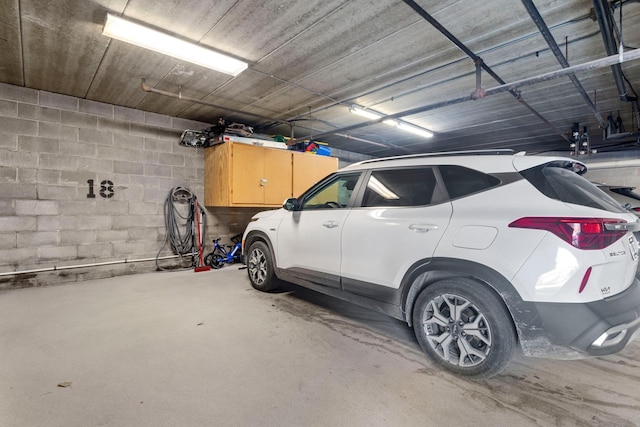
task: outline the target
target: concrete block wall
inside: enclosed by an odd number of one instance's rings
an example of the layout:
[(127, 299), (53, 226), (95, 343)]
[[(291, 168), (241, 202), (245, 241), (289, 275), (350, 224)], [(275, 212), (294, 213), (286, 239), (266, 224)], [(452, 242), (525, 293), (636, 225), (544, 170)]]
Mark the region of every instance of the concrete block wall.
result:
[(623, 151), (599, 153), (591, 155), (578, 157), (579, 160), (587, 164), (588, 170), (584, 176), (590, 181), (609, 185), (614, 185), (636, 187), (640, 193), (640, 149), (627, 149)]
[(585, 176), (588, 179), (593, 182), (610, 185), (630, 186), (640, 189), (640, 164), (639, 166), (615, 168), (597, 169), (589, 169)]
[[(203, 150), (179, 146), (179, 136), (185, 128), (202, 129), (208, 124), (0, 83), (0, 273), (155, 257), (165, 240), (164, 203), (171, 189), (178, 185), (189, 187), (203, 201)], [(0, 275), (0, 288), (36, 286), (156, 270), (155, 261), (13, 275)], [(229, 236), (241, 232), (256, 209), (208, 210), (208, 237)], [(177, 265), (177, 261), (165, 261), (162, 265)], [(166, 247), (160, 255), (171, 255)]]

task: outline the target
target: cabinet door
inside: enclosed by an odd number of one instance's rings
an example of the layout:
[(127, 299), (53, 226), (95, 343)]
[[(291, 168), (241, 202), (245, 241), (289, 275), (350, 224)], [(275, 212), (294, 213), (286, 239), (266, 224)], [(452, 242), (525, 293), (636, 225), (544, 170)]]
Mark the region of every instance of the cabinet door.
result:
[(248, 204), (259, 205), (264, 203), (264, 181), (265, 177), (264, 170), (264, 153), (267, 149), (239, 143), (232, 146), (231, 177), (231, 204)]
[(298, 153), (294, 153), (293, 158), (293, 196), (297, 197), (321, 179), (338, 169), (338, 159), (333, 157), (321, 156), (310, 154)]
[(205, 206), (229, 206), (230, 202), (230, 192), (229, 177), (231, 161), (231, 154), (230, 147), (226, 144), (220, 144), (205, 149), (205, 170), (204, 179), (205, 201)]
[(290, 151), (278, 149), (264, 149), (264, 180), (264, 204), (280, 206), (287, 198), (292, 197), (292, 154)]
[(229, 142), (205, 149), (205, 206), (265, 206), (278, 207), (287, 198), (299, 195), (310, 186), (337, 168), (338, 162), (336, 158), (304, 154), (281, 149), (263, 147), (241, 143)]

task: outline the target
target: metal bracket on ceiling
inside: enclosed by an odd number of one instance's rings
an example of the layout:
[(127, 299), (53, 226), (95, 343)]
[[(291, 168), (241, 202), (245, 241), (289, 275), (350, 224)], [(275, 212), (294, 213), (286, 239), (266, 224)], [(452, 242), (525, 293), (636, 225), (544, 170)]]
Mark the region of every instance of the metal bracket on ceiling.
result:
[(486, 92), (482, 89), (481, 84), (481, 74), (482, 70), (483, 62), (482, 58), (477, 57), (475, 61), (476, 71), (476, 89), (472, 92), (471, 97), (473, 100), (484, 98), (486, 96)]
[[(294, 141), (295, 139), (295, 124), (292, 120), (290, 123), (289, 121), (290, 129), (290, 141)], [(287, 141), (287, 145), (291, 145), (288, 143)]]

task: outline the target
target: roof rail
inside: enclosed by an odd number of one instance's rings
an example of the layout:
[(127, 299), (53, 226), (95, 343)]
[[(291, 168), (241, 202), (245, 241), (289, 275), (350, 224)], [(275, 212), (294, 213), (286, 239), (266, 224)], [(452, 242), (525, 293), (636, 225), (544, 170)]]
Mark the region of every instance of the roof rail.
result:
[(436, 157), (461, 156), (482, 155), (514, 155), (515, 151), (511, 149), (497, 149), (493, 150), (472, 150), (462, 151), (440, 152), (416, 154), (372, 159), (359, 162), (359, 164), (367, 164), (371, 163), (403, 159), (414, 159)]

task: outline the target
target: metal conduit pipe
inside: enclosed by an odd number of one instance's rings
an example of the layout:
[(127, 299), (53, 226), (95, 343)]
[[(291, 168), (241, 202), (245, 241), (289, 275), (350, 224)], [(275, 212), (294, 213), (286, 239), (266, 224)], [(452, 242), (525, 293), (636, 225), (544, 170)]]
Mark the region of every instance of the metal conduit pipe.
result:
[[(444, 27), (434, 18), (413, 0), (402, 0), (410, 7), (452, 42), (477, 64), (480, 63), (481, 67), (492, 77), (501, 84), (504, 85), (505, 81), (500, 78), (486, 63)], [(556, 131), (566, 141), (571, 142), (565, 133), (545, 118), (532, 107), (522, 98), (520, 93), (514, 90), (509, 90), (510, 94), (539, 119), (548, 126)]]
[[(607, 1), (597, 0), (593, 0), (595, 14), (598, 21), (605, 46), (608, 55), (615, 55), (618, 51), (613, 32), (614, 24), (612, 15)], [(619, 64), (613, 64), (611, 68), (613, 75), (619, 94), (621, 100), (632, 103), (635, 112), (637, 125), (640, 129), (640, 104), (637, 97), (629, 96), (624, 80), (626, 80), (623, 73), (622, 68)], [(622, 45), (622, 36), (620, 33), (620, 42)], [(627, 80), (632, 91), (631, 83)], [(623, 7), (621, 2), (620, 7)]]
[[(555, 79), (566, 76), (573, 73), (591, 70), (629, 61), (640, 59), (640, 49), (625, 52), (621, 55), (617, 54), (585, 63), (553, 71), (536, 76), (504, 84), (491, 88), (485, 90), (486, 97), (507, 91), (514, 91), (521, 87)], [(381, 123), (385, 120), (414, 115), (424, 112), (460, 103), (473, 100), (472, 95), (467, 95), (461, 97), (424, 106), (381, 117), (377, 119), (368, 121), (329, 131), (321, 132), (314, 135), (314, 139), (338, 133), (343, 133), (357, 129)]]
[[(619, 53), (616, 44), (613, 32), (614, 23), (607, 0), (593, 0), (595, 14), (598, 21), (605, 46), (608, 55), (613, 55)], [(636, 116), (639, 129), (640, 127), (640, 104), (637, 97), (629, 96), (627, 89), (624, 82), (625, 78), (620, 64), (615, 64), (611, 66), (613, 75), (619, 94), (621, 100), (632, 103)], [(620, 35), (620, 42), (622, 45), (622, 35)], [(627, 79), (627, 83), (631, 86), (631, 84)]]
[(386, 144), (369, 140), (364, 138), (357, 137), (350, 134), (342, 133), (335, 133), (336, 136), (342, 137), (347, 139), (351, 139), (357, 141), (364, 142), (369, 144), (386, 148), (389, 148)]
[(65, 266), (57, 266), (35, 269), (18, 271), (6, 272), (0, 273), (0, 277), (24, 274), (29, 274), (53, 271), (57, 271), (82, 268), (111, 265), (153, 261), (171, 259), (181, 257), (178, 255), (169, 256), (128, 260), (128, 259), (85, 264)]
[[(337, 105), (351, 105), (355, 99), (365, 97), (392, 87), (397, 84), (401, 84), (410, 80), (461, 62), (467, 59), (465, 58), (452, 61), (432, 69), (413, 74), (391, 83), (388, 83), (370, 88), (366, 91), (349, 97), (336, 100), (334, 103), (315, 108), (309, 112), (305, 112), (304, 115), (314, 114), (321, 111), (324, 111)], [(482, 51), (482, 53), (488, 53), (527, 39), (531, 38), (534, 33), (532, 33), (492, 47)], [(400, 93), (382, 101), (391, 101), (400, 97), (411, 94), (417, 91), (427, 88), (428, 87), (421, 87)], [(574, 20), (554, 25), (552, 29), (560, 28), (573, 21), (591, 19), (589, 14), (580, 17)], [(600, 35), (600, 30), (589, 35), (574, 39), (569, 43), (575, 43), (590, 37)], [(503, 65), (508, 63), (512, 63), (521, 58), (519, 57), (507, 61), (495, 64), (493, 65)], [(298, 115), (287, 119), (294, 121), (303, 117), (303, 115)], [(468, 74), (463, 74), (447, 80), (450, 81), (454, 79), (466, 77)], [(340, 92), (351, 90), (353, 86), (349, 86), (345, 90), (344, 86)], [(544, 52), (547, 50), (542, 48), (538, 53)]]
[(410, 151), (405, 148), (389, 143), (386, 144), (355, 136), (350, 134), (344, 133), (335, 133), (334, 135), (347, 139), (351, 139), (357, 141), (362, 142), (381, 147), (386, 148), (392, 147), (410, 154)]
[[(467, 60), (467, 58), (461, 58), (433, 68), (401, 79), (394, 82), (374, 87), (357, 95), (342, 99), (337, 103), (320, 106), (304, 114), (306, 115), (313, 114), (321, 111), (325, 111), (337, 105), (350, 105), (358, 98), (368, 96), (402, 83), (409, 81), (414, 78), (427, 75), (432, 72), (440, 70)], [(465, 78), (475, 74), (475, 71), (457, 75), (434, 83), (417, 86), (390, 96), (375, 101), (376, 104), (393, 101), (412, 94), (425, 90), (443, 83), (454, 81)], [(527, 56), (536, 54), (534, 52), (493, 64), (497, 66), (514, 63)], [(599, 30), (587, 35), (571, 40), (570, 44), (579, 42), (592, 37), (601, 35)], [(288, 120), (296, 121), (302, 118), (302, 114), (288, 118)], [(494, 50), (498, 47), (509, 45), (509, 42), (489, 49), (483, 52), (490, 52)], [(538, 55), (551, 49), (545, 48), (538, 51)], [(524, 40), (530, 38), (526, 36), (516, 40)]]
[(180, 93), (177, 94), (153, 88), (146, 84), (144, 77), (141, 83), (141, 87), (143, 91), (150, 93), (158, 94), (190, 102), (199, 104), (232, 112), (233, 113), (245, 115), (268, 121), (276, 122), (282, 124), (291, 125), (291, 121), (280, 120), (245, 111), (234, 109), (211, 103), (195, 98), (184, 96)]
[[(604, 0), (593, 0), (594, 10), (596, 17), (600, 27), (607, 55), (613, 55), (618, 53), (618, 49), (614, 40), (612, 26), (610, 21), (611, 17), (610, 13), (608, 11), (608, 1)], [(618, 63), (611, 66), (614, 79), (621, 99), (625, 101), (631, 101), (628, 97), (626, 88), (623, 77), (622, 68)]]
[[(540, 32), (547, 43), (551, 51), (563, 68), (568, 68), (570, 65), (564, 56), (546, 24), (534, 4), (532, 0), (522, 0), (522, 2), (534, 22), (537, 26)], [(601, 127), (604, 129), (607, 125), (605, 121), (598, 111), (595, 105), (580, 82), (574, 74), (569, 74), (568, 76), (584, 100), (587, 105), (593, 112)]]
[(486, 90), (487, 94), (492, 94), (505, 91), (509, 88), (514, 89), (521, 86), (525, 86), (551, 80), (569, 75), (578, 72), (582, 72), (601, 68), (615, 64), (619, 64), (630, 61), (640, 59), (640, 49), (632, 51), (625, 52), (621, 55), (616, 54), (599, 59), (580, 64), (559, 70), (553, 71), (529, 78), (522, 79)]

